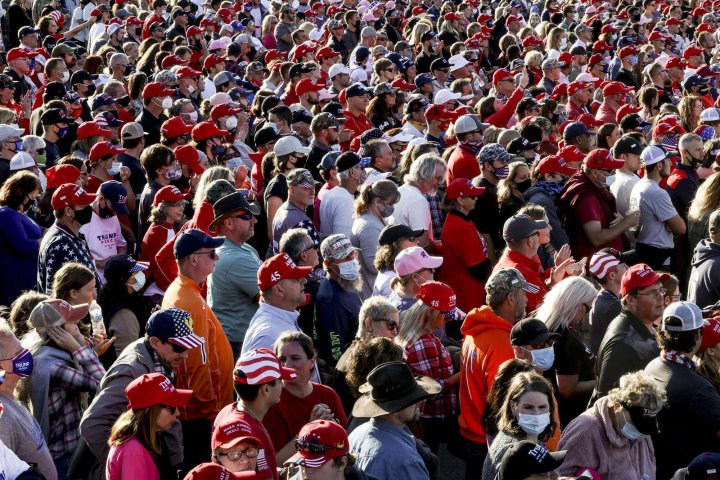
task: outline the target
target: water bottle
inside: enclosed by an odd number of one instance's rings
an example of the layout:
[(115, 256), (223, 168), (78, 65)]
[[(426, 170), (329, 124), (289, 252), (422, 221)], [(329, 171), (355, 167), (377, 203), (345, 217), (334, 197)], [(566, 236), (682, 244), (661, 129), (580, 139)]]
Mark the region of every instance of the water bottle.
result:
[(91, 321), (93, 335), (101, 335), (106, 336), (106, 332), (101, 308), (97, 301), (93, 300), (90, 305), (89, 309), (89, 313)]

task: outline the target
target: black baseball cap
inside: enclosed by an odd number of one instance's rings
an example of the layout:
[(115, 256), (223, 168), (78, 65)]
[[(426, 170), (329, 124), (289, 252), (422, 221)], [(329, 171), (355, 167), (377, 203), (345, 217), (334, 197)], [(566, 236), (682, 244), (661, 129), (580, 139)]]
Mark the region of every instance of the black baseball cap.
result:
[(369, 163), (370, 159), (361, 158), (359, 155), (354, 152), (345, 152), (338, 157), (336, 161), (336, 169), (338, 173), (340, 173), (349, 170), (358, 166), (365, 167)]
[(340, 152), (330, 151), (323, 156), (319, 165), (319, 169), (325, 172), (327, 172), (332, 169), (335, 169), (337, 160), (340, 155)]
[(346, 100), (352, 97), (365, 95), (373, 92), (360, 83), (355, 83), (346, 88)]
[(326, 113), (330, 113), (336, 118), (344, 121), (344, 110), (342, 105), (338, 102), (331, 102), (323, 107), (321, 111)]
[(567, 451), (550, 452), (543, 446), (527, 440), (524, 440), (517, 443), (507, 451), (498, 469), (499, 476), (500, 480), (508, 480), (523, 479), (533, 475), (547, 473), (558, 469), (562, 464), (565, 458)]
[(87, 80), (94, 81), (99, 77), (96, 75), (91, 74), (85, 70), (81, 70), (73, 73), (70, 80), (70, 84), (73, 85)]
[(104, 273), (105, 279), (111, 282), (116, 281), (121, 283), (125, 283), (133, 273), (140, 271), (144, 271), (149, 268), (149, 264), (144, 262), (138, 262), (131, 256), (122, 254), (110, 257), (105, 264)]
[(612, 149), (613, 157), (617, 158), (621, 154), (627, 154), (629, 153), (637, 155), (641, 154), (644, 148), (637, 139), (633, 138), (632, 136), (624, 135), (616, 142)]
[(379, 236), (379, 245), (389, 245), (402, 238), (412, 238), (410, 237), (419, 238), (425, 231), (424, 229), (414, 230), (403, 224), (394, 224), (384, 227)]
[(448, 60), (443, 57), (440, 57), (440, 58), (433, 60), (430, 67), (431, 71), (442, 69), (447, 69), (451, 68), (451, 65)]
[(651, 127), (651, 123), (645, 122), (638, 113), (628, 114), (629, 115), (624, 116), (620, 122), (620, 126), (622, 130), (626, 131), (633, 130), (640, 128), (642, 129)]
[(271, 127), (267, 126), (260, 129), (255, 133), (254, 140), (256, 147), (260, 147), (265, 145), (271, 142), (279, 140), (279, 134)]
[(290, 78), (297, 76), (301, 74), (314, 72), (315, 68), (301, 63), (298, 64), (294, 65), (290, 68), (289, 75)]
[(71, 124), (75, 122), (73, 118), (67, 116), (65, 112), (61, 109), (57, 108), (52, 108), (45, 111), (41, 116), (41, 125)]
[(541, 345), (548, 341), (551, 338), (560, 339), (559, 334), (549, 332), (548, 328), (541, 320), (534, 318), (528, 318), (522, 320), (514, 325), (511, 330), (510, 335), (511, 345), (516, 346)]
[(531, 142), (527, 139), (523, 137), (519, 137), (514, 139), (509, 143), (507, 148), (507, 152), (514, 155), (518, 155), (525, 151), (533, 151), (539, 146), (539, 142)]

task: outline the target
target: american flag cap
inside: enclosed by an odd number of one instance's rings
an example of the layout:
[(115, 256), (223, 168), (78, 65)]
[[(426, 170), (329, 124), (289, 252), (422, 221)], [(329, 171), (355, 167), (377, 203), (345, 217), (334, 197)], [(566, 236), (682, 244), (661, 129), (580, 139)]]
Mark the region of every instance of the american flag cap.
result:
[(277, 357), (271, 349), (264, 348), (248, 351), (239, 358), (236, 364), (234, 374), (234, 380), (240, 384), (253, 385), (259, 385), (271, 382), (279, 378), (283, 380), (293, 380), (297, 378), (296, 370), (283, 367)]
[(192, 317), (188, 312), (172, 306), (171, 308), (161, 309), (152, 314), (146, 325), (146, 332), (148, 336), (154, 336), (179, 346), (189, 349), (195, 348), (201, 346), (205, 343), (205, 339), (195, 334), (192, 329), (193, 323)]

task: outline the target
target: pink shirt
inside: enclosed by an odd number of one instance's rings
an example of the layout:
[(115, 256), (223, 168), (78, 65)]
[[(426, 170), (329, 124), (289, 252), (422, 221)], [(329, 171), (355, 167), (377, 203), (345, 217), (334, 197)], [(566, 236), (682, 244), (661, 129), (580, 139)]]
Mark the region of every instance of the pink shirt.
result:
[(107, 480), (161, 480), (159, 472), (151, 455), (145, 448), (135, 437), (120, 446), (110, 448), (109, 454), (106, 465), (106, 476)]

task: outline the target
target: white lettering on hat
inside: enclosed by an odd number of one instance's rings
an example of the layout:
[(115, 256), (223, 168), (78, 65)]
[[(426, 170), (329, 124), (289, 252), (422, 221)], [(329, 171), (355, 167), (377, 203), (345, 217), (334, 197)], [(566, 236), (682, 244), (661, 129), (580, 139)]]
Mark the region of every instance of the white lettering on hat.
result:
[(528, 452), (528, 455), (534, 458), (538, 463), (542, 462), (548, 453), (547, 449), (540, 445), (536, 445), (533, 449)]
[(439, 301), (435, 300), (432, 300), (431, 302), (431, 306), (434, 307), (438, 307), (439, 305)]
[(122, 205), (126, 204), (127, 198), (128, 197), (124, 195), (120, 195), (118, 198), (118, 204)]
[(172, 384), (169, 379), (165, 379), (158, 385), (166, 392), (171, 392), (175, 390), (174, 386)]
[(647, 267), (637, 272), (637, 276), (642, 277), (644, 277), (648, 275), (653, 273), (653, 271), (651, 268)]
[(270, 277), (271, 281), (276, 282), (280, 281), (282, 278), (278, 271), (275, 271), (271, 273)]

